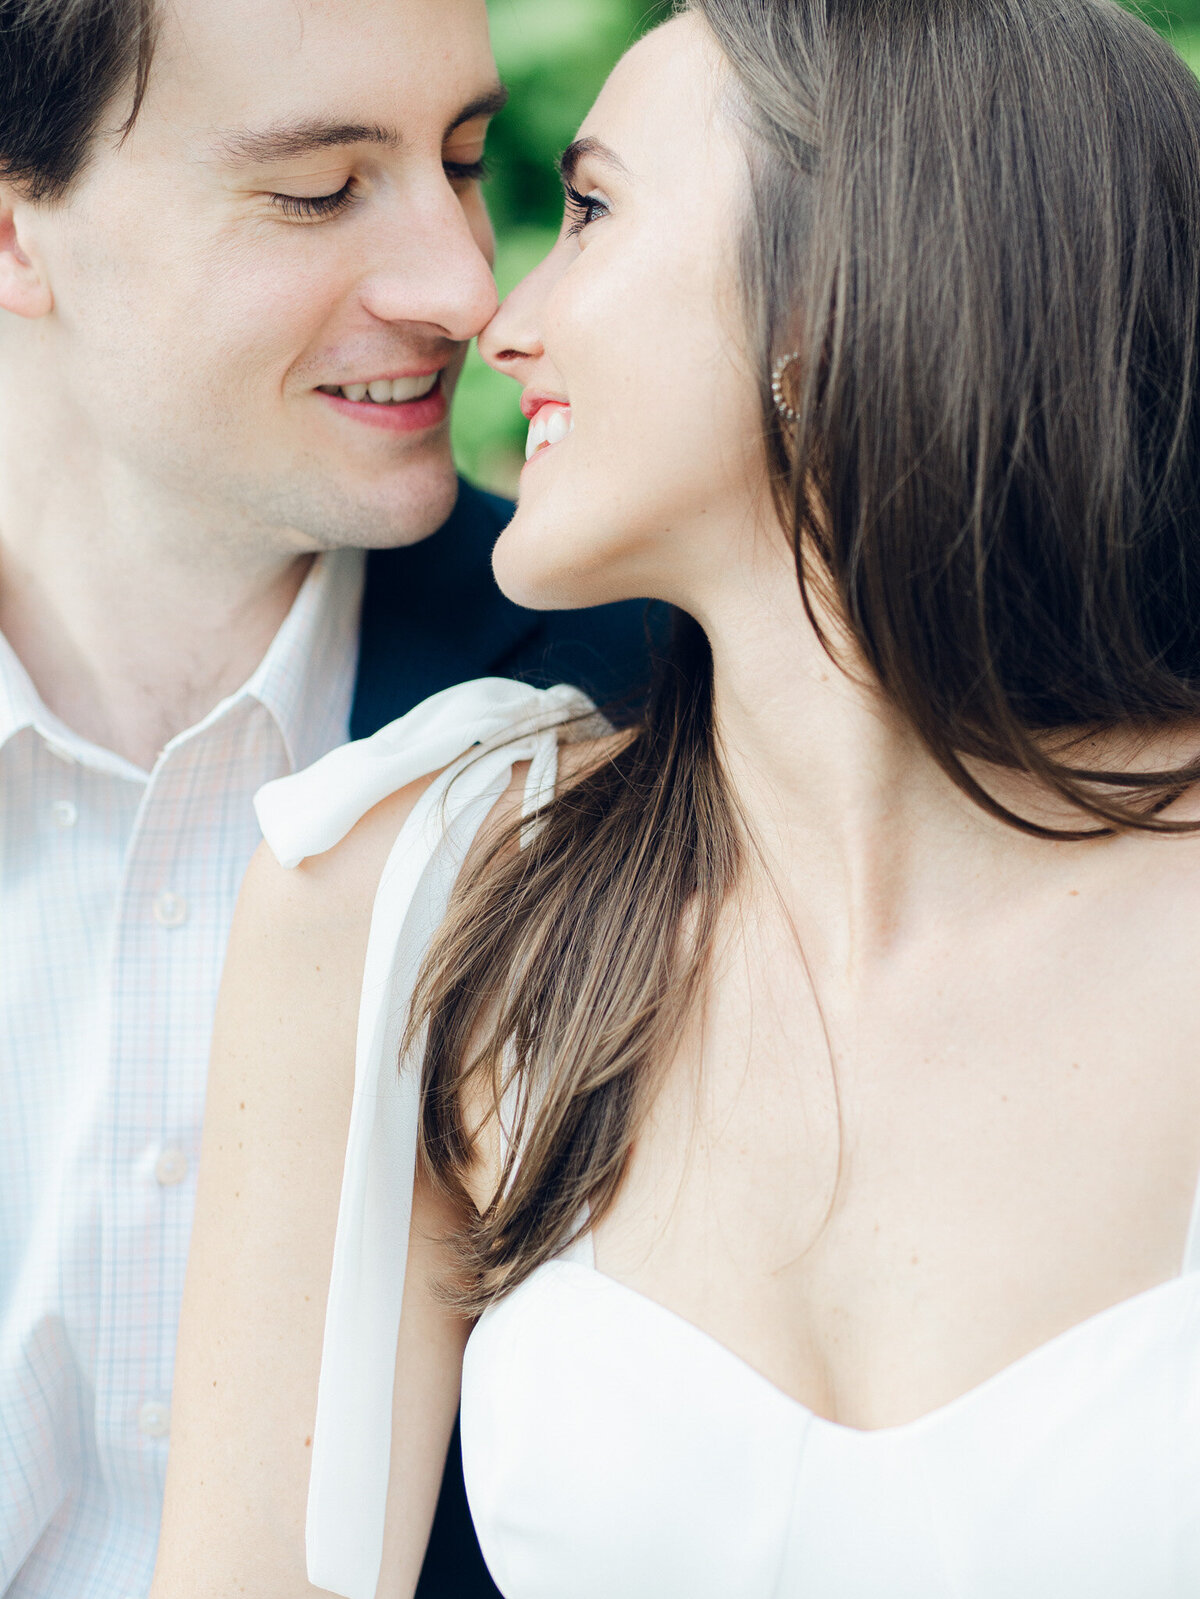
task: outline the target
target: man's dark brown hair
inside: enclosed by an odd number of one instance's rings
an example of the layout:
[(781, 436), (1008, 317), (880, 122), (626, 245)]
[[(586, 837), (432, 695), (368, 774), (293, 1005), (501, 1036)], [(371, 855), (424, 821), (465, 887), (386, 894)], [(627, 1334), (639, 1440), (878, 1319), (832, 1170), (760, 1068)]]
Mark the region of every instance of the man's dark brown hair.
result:
[(17, 183), (33, 200), (52, 199), (63, 195), (83, 168), (106, 111), (115, 113), (114, 132), (126, 132), (135, 118), (145, 92), (153, 51), (156, 16), (154, 0), (0, 0), (0, 176)]

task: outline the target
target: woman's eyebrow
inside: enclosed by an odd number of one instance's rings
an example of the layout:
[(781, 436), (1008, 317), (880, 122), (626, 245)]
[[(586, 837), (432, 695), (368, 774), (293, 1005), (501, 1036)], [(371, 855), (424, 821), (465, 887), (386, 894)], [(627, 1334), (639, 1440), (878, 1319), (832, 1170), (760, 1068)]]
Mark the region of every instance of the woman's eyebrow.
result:
[(622, 158), (608, 145), (593, 136), (573, 141), (559, 160), (559, 170), (564, 183), (573, 184), (578, 166), (586, 156), (603, 163), (628, 176), (630, 171)]

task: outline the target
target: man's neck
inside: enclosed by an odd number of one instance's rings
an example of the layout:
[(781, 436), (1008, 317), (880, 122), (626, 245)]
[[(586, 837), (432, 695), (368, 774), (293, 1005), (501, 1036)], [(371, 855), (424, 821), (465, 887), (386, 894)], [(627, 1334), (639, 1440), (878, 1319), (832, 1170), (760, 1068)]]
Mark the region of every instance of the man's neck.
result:
[(0, 391), (0, 628), (50, 711), (79, 735), (149, 771), (164, 746), (203, 718), (252, 676), (293, 603), (313, 559), (311, 542), (285, 528), (261, 523), (213, 494), (168, 482), (169, 462), (153, 473), (100, 442), (59, 383), (36, 385), (30, 376), (41, 367), (54, 374), (54, 352), (46, 347), (45, 325), (0, 325), (6, 369)]
[(145, 540), (135, 549), (93, 527), (71, 528), (42, 522), (34, 539), (19, 537), (20, 530), (0, 529), (0, 627), (49, 710), (76, 733), (148, 771), (169, 740), (198, 722), (253, 674), (292, 605), (312, 561), (311, 555), (248, 556), (227, 544), (186, 552), (175, 539)]

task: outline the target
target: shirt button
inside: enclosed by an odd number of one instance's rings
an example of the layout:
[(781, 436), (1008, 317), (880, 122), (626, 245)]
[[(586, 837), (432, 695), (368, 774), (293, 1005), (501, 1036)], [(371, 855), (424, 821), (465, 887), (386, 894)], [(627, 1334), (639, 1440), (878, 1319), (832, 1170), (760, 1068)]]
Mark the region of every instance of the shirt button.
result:
[(56, 826), (65, 830), (74, 827), (78, 819), (77, 805), (68, 800), (61, 800), (54, 803), (52, 810), (53, 819)]
[(156, 1439), (166, 1437), (170, 1427), (170, 1406), (164, 1402), (148, 1401), (141, 1405), (138, 1412), (138, 1430), (144, 1436)]
[(181, 896), (169, 891), (163, 891), (155, 899), (153, 909), (155, 918), (163, 927), (172, 928), (180, 926), (187, 920), (189, 909), (187, 901)]
[(160, 1186), (172, 1186), (178, 1184), (186, 1177), (189, 1167), (188, 1159), (183, 1150), (176, 1146), (168, 1146), (163, 1149), (157, 1159), (154, 1169), (155, 1177)]

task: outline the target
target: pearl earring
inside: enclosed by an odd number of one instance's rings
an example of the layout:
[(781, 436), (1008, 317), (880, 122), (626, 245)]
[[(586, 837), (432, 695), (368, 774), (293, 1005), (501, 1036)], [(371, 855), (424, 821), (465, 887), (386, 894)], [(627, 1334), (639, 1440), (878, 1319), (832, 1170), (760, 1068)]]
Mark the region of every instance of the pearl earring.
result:
[(784, 395), (783, 384), (784, 377), (790, 366), (800, 359), (800, 351), (794, 351), (779, 357), (774, 364), (772, 371), (771, 389), (776, 409), (784, 420), (795, 426), (800, 420), (799, 414)]

